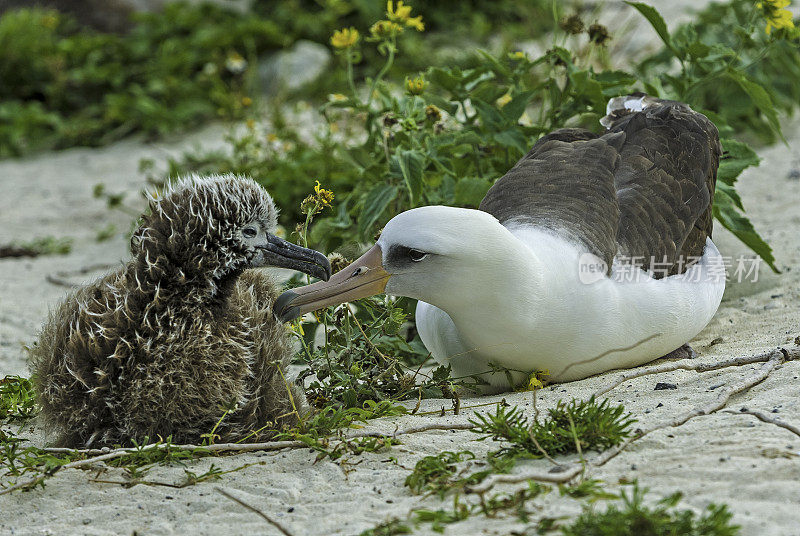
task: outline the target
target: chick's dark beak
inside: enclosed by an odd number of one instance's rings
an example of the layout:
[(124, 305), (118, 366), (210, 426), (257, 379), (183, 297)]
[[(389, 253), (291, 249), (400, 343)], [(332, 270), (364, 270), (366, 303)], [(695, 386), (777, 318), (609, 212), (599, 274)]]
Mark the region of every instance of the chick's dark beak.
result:
[(272, 266), (296, 270), (328, 282), (331, 275), (331, 266), (326, 256), (315, 250), (302, 247), (267, 233), (267, 242), (256, 247), (262, 251), (261, 261), (256, 266)]

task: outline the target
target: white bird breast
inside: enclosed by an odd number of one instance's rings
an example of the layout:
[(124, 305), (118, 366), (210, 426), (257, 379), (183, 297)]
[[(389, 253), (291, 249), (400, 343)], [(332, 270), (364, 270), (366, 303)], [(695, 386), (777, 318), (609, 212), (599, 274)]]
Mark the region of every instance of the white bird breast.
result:
[[(624, 267), (615, 262), (611, 276), (587, 281), (579, 272), (582, 250), (560, 236), (539, 229), (520, 226), (510, 230), (515, 242), (508, 247), (529, 249), (536, 260), (527, 266), (509, 266), (507, 271), (484, 283), (503, 298), (489, 304), (473, 303), (468, 307), (445, 311), (422, 301), (417, 305), (416, 320), (422, 341), (437, 362), (451, 365), (453, 378), (481, 374), (490, 383), (485, 392), (501, 392), (512, 387), (503, 373), (487, 374), (490, 362), (512, 370), (513, 382), (523, 382), (531, 372), (548, 371), (547, 380), (556, 382), (576, 380), (612, 369), (636, 366), (666, 354), (692, 339), (707, 325), (717, 310), (725, 287), (724, 268), (719, 251), (709, 238), (702, 259), (684, 273), (655, 280), (639, 269), (637, 277), (615, 278)], [(539, 282), (532, 289), (531, 281)]]

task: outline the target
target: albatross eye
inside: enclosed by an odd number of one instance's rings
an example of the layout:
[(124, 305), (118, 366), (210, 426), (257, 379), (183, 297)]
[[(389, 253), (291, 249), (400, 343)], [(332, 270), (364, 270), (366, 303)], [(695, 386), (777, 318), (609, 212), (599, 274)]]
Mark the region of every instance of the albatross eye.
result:
[(424, 252), (419, 250), (413, 249), (409, 249), (408, 252), (408, 256), (412, 261), (417, 262), (418, 262), (424, 259), (427, 255), (428, 254)]
[(257, 231), (253, 228), (251, 227), (247, 227), (242, 230), (242, 235), (246, 238), (253, 238), (257, 235)]

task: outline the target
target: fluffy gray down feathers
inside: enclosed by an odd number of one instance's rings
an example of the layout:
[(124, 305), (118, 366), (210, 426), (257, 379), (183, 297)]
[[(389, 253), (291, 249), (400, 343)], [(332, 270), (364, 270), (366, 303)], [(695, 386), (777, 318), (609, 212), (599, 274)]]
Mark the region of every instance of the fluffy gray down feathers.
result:
[(127, 444), (172, 436), (172, 442), (196, 442), (215, 427), (220, 440), (261, 440), (295, 423), (305, 401), (301, 391), (285, 379), (284, 372), (291, 350), (285, 327), (272, 316), (272, 305), (278, 294), (274, 283), (258, 270), (245, 270), (248, 255), (233, 233), (240, 226), (257, 219), (272, 233), (276, 226), (276, 210), (270, 196), (252, 180), (228, 175), (205, 178), (189, 177), (176, 182), (159, 199), (154, 197), (131, 241), (131, 260), (119, 269), (72, 293), (52, 312), (30, 354), (43, 419), (58, 435), (58, 443), (65, 446)]

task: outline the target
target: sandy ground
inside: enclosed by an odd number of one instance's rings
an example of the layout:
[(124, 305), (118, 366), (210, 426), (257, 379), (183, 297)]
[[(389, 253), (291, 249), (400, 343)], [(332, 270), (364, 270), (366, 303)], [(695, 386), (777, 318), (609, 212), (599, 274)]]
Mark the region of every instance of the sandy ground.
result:
[[(199, 475), (213, 465), (226, 470), (247, 466), (216, 481), (181, 489), (140, 485), (127, 489), (115, 484), (91, 482), (97, 472), (73, 470), (60, 473), (48, 481), (46, 489), (0, 496), (0, 534), (30, 535), (109, 534), (279, 534), (258, 516), (214, 492), (217, 485), (272, 516), (295, 535), (354, 535), (392, 516), (404, 518), (412, 508), (448, 508), (450, 503), (411, 495), (402, 482), (419, 458), (446, 450), (470, 449), (479, 457), (498, 446), (490, 442), (476, 442), (474, 434), (463, 431), (434, 431), (406, 436), (392, 451), (314, 463), (315, 454), (306, 449), (211, 458), (188, 463), (185, 468)], [(114, 264), (125, 258), (127, 247), (123, 236), (132, 219), (126, 214), (107, 210), (102, 201), (92, 198), (93, 185), (103, 182), (109, 192), (127, 192), (127, 203), (140, 209), (143, 177), (136, 171), (140, 157), (162, 160), (201, 141), (207, 147), (221, 144), (222, 127), (210, 127), (180, 142), (149, 145), (132, 139), (103, 149), (77, 149), (0, 163), (0, 244), (46, 236), (74, 238), (70, 255), (20, 259), (0, 259), (0, 374), (27, 374), (24, 345), (31, 343), (48, 311), (68, 289), (48, 281), (48, 276), (77, 283), (99, 274), (80, 270), (96, 264)], [(800, 437), (747, 415), (720, 412), (650, 434), (591, 475), (616, 488), (620, 479), (639, 479), (655, 499), (680, 489), (685, 495), (682, 505), (699, 511), (711, 502), (728, 504), (744, 535), (800, 536)], [(800, 122), (794, 121), (784, 127), (789, 143), (761, 149), (762, 165), (741, 175), (739, 189), (753, 223), (773, 247), (782, 274), (772, 274), (762, 263), (757, 280), (731, 281), (716, 317), (692, 343), (704, 362), (758, 352), (790, 343), (800, 334), (800, 165)], [(630, 381), (607, 394), (614, 403), (623, 403), (644, 428), (711, 400), (724, 388), (759, 367), (755, 365), (699, 374), (691, 371), (671, 372)], [(765, 412), (800, 426), (800, 362), (782, 364), (762, 383), (732, 399), (729, 409), (745, 407)], [(554, 406), (559, 399), (581, 398), (612, 381), (616, 374), (608, 374), (544, 389), (539, 396), (540, 409)], [(479, 516), (446, 527), (445, 534), (505, 534), (526, 529), (515, 517), (486, 518)], [(389, 433), (396, 429), (427, 422), (466, 422), (474, 409), (466, 409), (458, 416), (410, 416), (373, 421), (368, 428)], [(553, 492), (540, 502), (542, 516), (568, 516), (580, 512), (580, 503)], [(723, 255), (735, 258), (749, 251), (719, 225), (713, 237)], [(184, 466), (151, 469), (148, 480), (171, 483), (183, 481)], [(507, 402), (531, 409), (530, 393), (505, 394)], [(98, 243), (94, 236), (110, 223), (118, 228), (114, 238)], [(515, 471), (550, 468), (546, 459), (520, 463)], [(108, 468), (99, 479), (121, 480), (121, 470)], [(421, 410), (436, 410), (450, 401), (427, 400)], [(501, 400), (499, 396), (464, 400), (464, 406)], [(653, 390), (657, 381), (677, 384), (676, 390)], [(39, 432), (28, 427), (22, 431), (42, 443)], [(428, 534), (430, 525), (422, 525), (416, 533)], [(498, 490), (518, 489), (510, 484)]]

